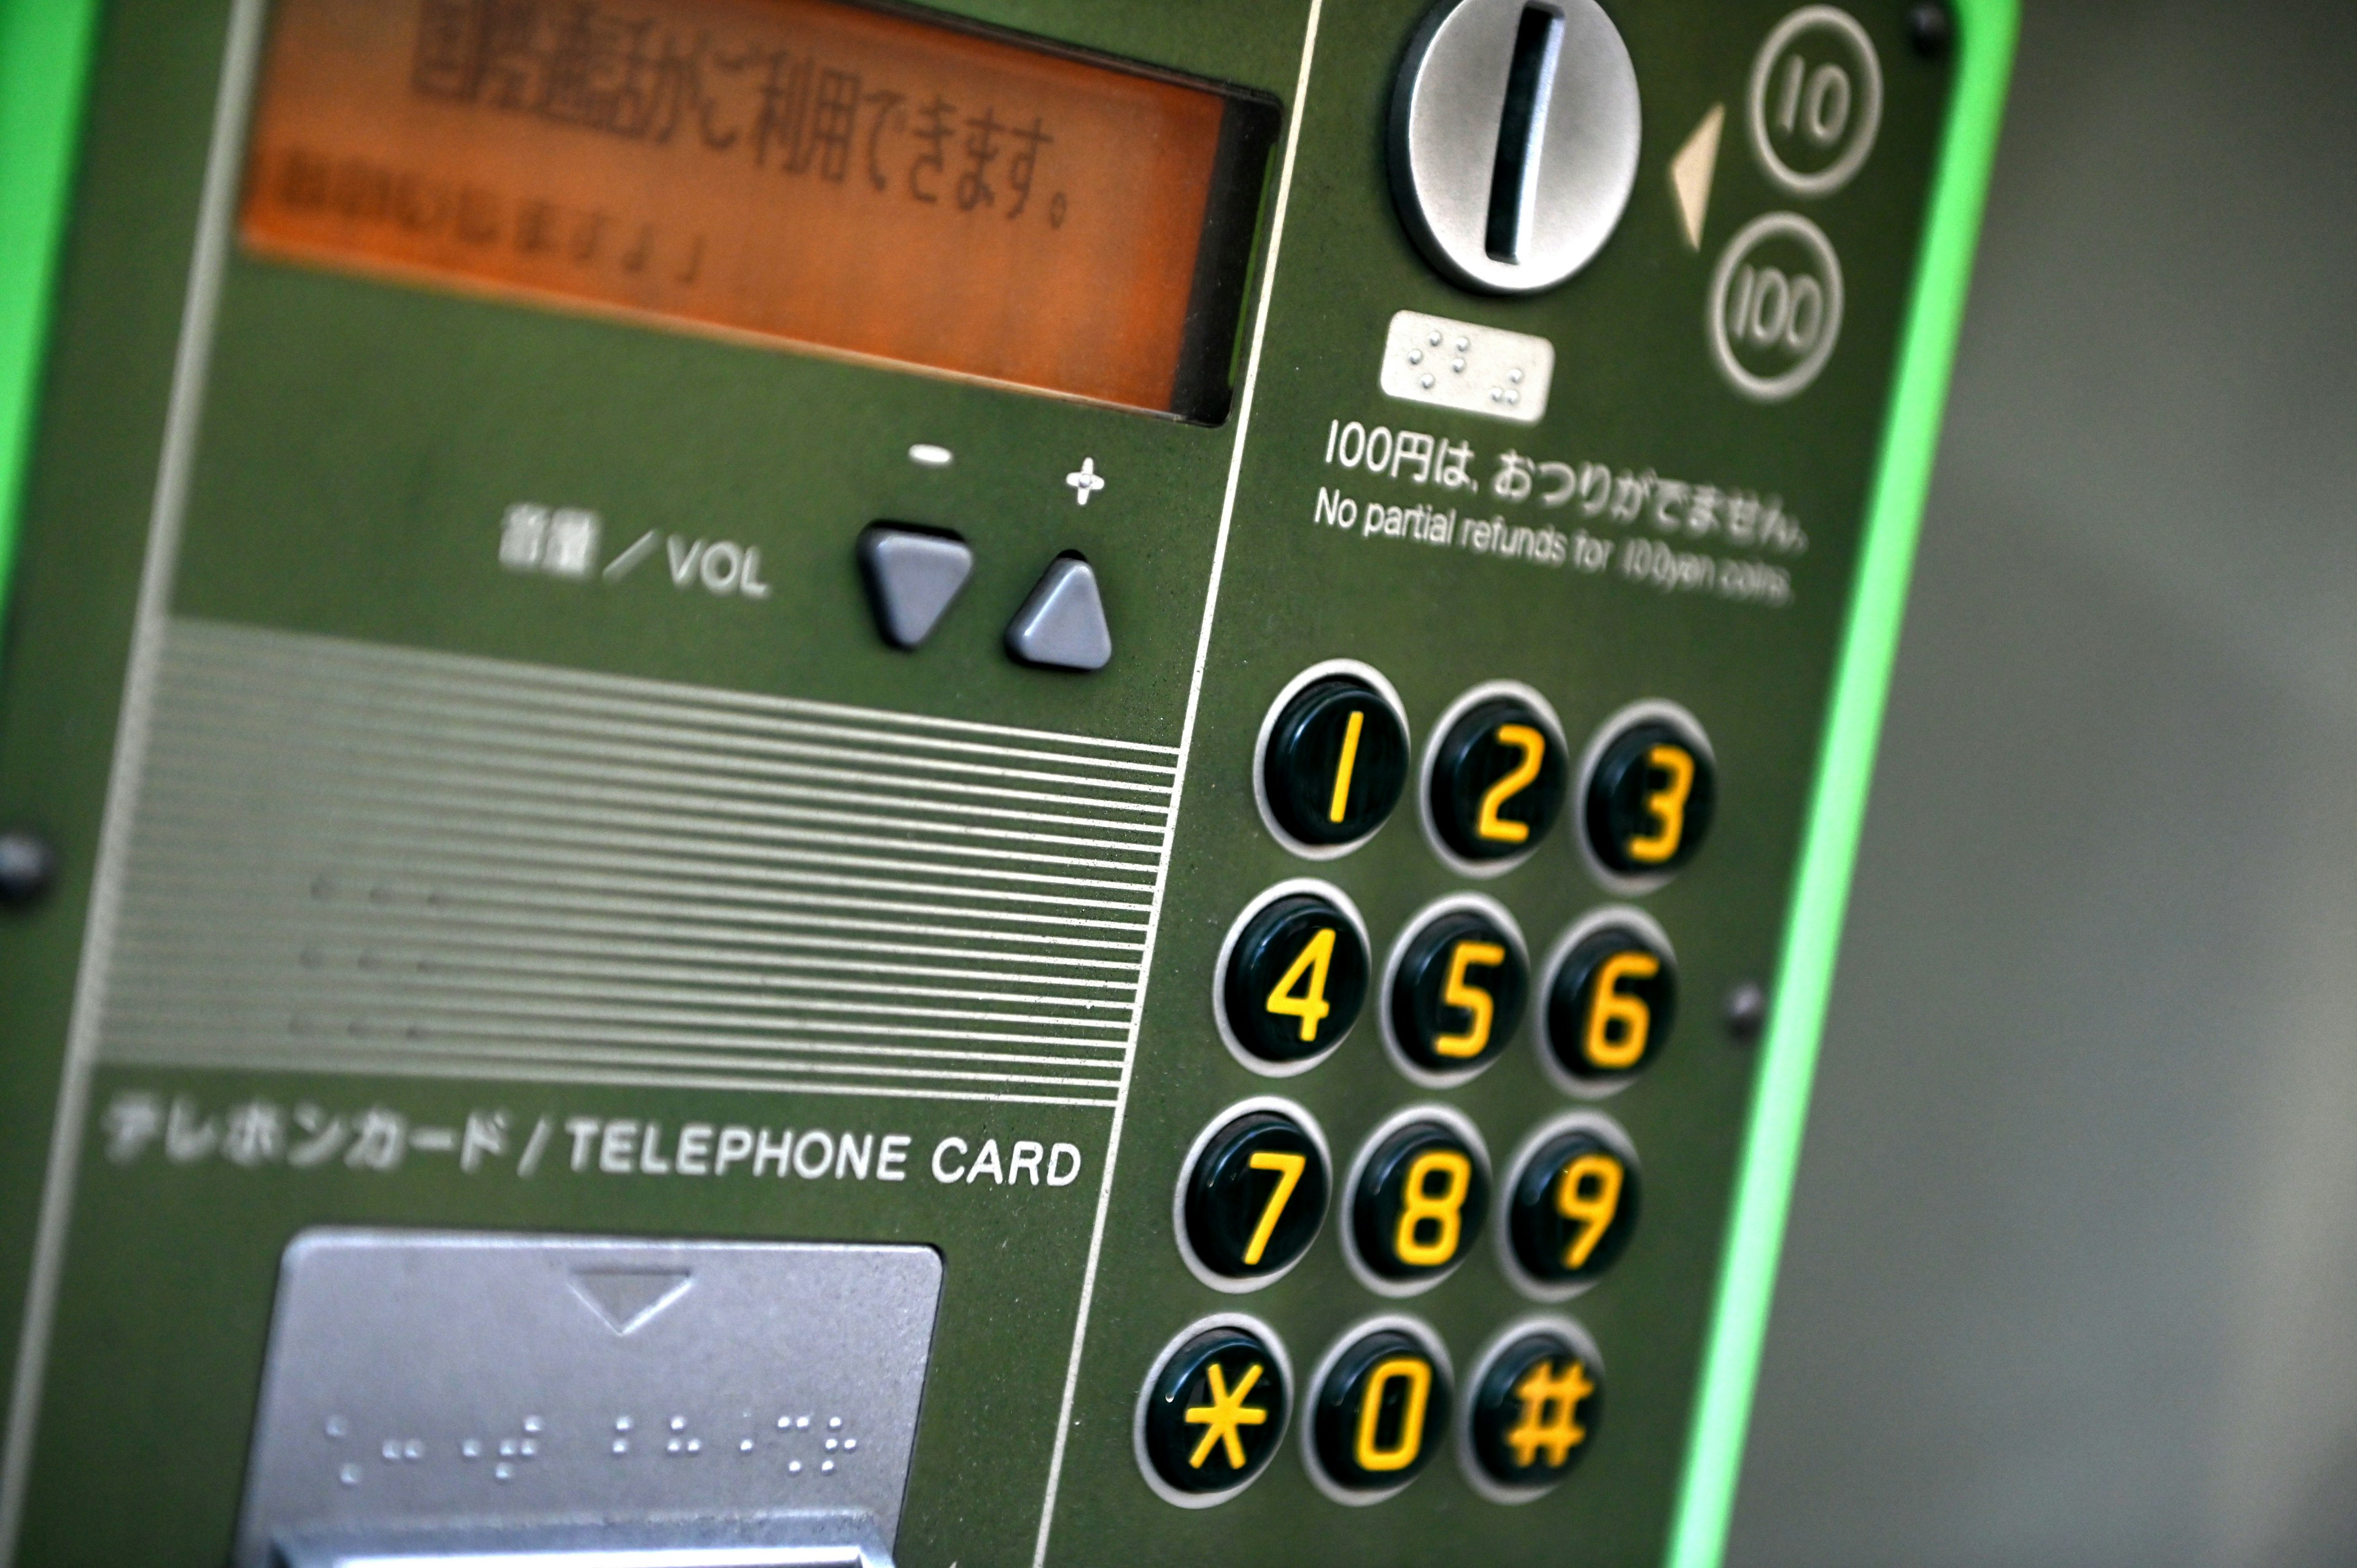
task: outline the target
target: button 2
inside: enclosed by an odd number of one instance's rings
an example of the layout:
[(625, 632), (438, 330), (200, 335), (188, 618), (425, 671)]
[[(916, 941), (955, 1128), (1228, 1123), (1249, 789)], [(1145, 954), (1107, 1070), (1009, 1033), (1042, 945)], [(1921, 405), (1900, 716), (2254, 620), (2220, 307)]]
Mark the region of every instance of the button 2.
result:
[(1255, 901), (1233, 929), (1221, 965), (1218, 1006), (1225, 1035), (1251, 1066), (1278, 1072), (1301, 1070), (1338, 1045), (1355, 1022), (1368, 989), (1370, 962), (1363, 927), (1340, 891), (1321, 883), (1298, 882), (1281, 885)]
[(1472, 693), (1446, 716), (1429, 753), (1425, 791), (1427, 821), (1445, 852), (1474, 875), (1495, 874), (1528, 855), (1546, 835), (1559, 814), (1567, 786), (1568, 764), (1558, 724), (1524, 689), (1501, 683)]
[(1429, 1331), (1400, 1320), (1368, 1326), (1330, 1354), (1317, 1380), (1307, 1447), (1316, 1478), (1350, 1502), (1372, 1502), (1396, 1492), (1420, 1473), (1448, 1432), (1452, 1399), (1445, 1362)]
[(1232, 1496), (1258, 1477), (1280, 1444), (1286, 1410), (1287, 1379), (1270, 1337), (1256, 1326), (1224, 1321), (1187, 1337), (1166, 1352), (1148, 1381), (1141, 1416), (1141, 1447), (1151, 1475), (1174, 1500), (1201, 1505)]
[(1584, 843), (1588, 856), (1608, 883), (1632, 891), (1650, 890), (1692, 861), (1703, 845), (1712, 824), (1716, 802), (1715, 759), (1707, 740), (1691, 716), (1670, 704), (1648, 703), (1623, 711), (1599, 730), (1585, 761), (1581, 789)]
[(1374, 833), (1395, 807), (1408, 771), (1409, 749), (1406, 727), (1394, 703), (1369, 680), (1338, 671), (1289, 693), (1274, 712), (1262, 743), (1259, 784), (1272, 825), (1292, 843), (1318, 850), (1353, 844)]
[(1490, 1191), (1487, 1158), (1469, 1122), (1451, 1112), (1433, 1108), (1403, 1113), (1375, 1133), (1353, 1167), (1350, 1214), (1351, 1257), (1394, 1295), (1426, 1287), (1453, 1269), (1472, 1250), (1487, 1213)]
[(1637, 1227), (1641, 1186), (1633, 1149), (1625, 1133), (1605, 1118), (1589, 1113), (1566, 1119), (1543, 1132), (1521, 1157), (1508, 1184), (1507, 1223), (1512, 1262), (1538, 1294), (1557, 1299), (1576, 1293), (1606, 1273), (1625, 1251)]
[(1659, 927), (1638, 910), (1609, 908), (1585, 918), (1559, 941), (1545, 983), (1540, 1041), (1549, 1067), (1582, 1093), (1606, 1093), (1621, 1087), (1649, 1067), (1665, 1047), (1674, 1022), (1677, 993), (1675, 958)]
[(1591, 1340), (1567, 1320), (1534, 1322), (1511, 1333), (1485, 1357), (1469, 1386), (1469, 1445), (1479, 1475), (1494, 1495), (1519, 1501), (1562, 1481), (1593, 1444), (1603, 1415), (1604, 1371)]
[(1291, 1110), (1265, 1104), (1237, 1113), (1201, 1142), (1183, 1175), (1178, 1203), (1180, 1232), (1193, 1262), (1222, 1281), (1266, 1283), (1291, 1267), (1309, 1247), (1321, 1226), (1329, 1190), (1328, 1161), (1321, 1143)]
[(1462, 1081), (1495, 1059), (1520, 1025), (1528, 990), (1528, 971), (1522, 939), (1503, 908), (1486, 898), (1466, 897), (1446, 900), (1426, 912), (1405, 933), (1394, 950), (1385, 989), (1387, 1037), (1415, 1075), (1437, 1082)]

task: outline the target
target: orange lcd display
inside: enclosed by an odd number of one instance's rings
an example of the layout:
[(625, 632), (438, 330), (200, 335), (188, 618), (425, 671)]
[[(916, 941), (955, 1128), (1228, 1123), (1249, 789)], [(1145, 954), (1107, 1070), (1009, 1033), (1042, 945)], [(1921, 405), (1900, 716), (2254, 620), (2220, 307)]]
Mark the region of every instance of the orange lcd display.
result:
[(1201, 420), (1223, 417), (1228, 366), (1275, 110), (1274, 101), (902, 9), (823, 0), (279, 0), (255, 114), (241, 231), (253, 252), (636, 317), (676, 327), (803, 345)]

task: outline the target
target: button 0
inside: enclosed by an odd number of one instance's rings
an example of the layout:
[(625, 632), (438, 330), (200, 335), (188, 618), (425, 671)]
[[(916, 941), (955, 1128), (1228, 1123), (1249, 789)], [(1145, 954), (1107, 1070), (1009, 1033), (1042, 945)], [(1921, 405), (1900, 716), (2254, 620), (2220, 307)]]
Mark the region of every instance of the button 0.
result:
[(1593, 859), (1610, 875), (1652, 882), (1685, 866), (1702, 848), (1713, 822), (1716, 801), (1716, 765), (1708, 743), (1682, 714), (1665, 704), (1643, 704), (1605, 729), (1591, 750), (1582, 787), (1582, 816), (1587, 847)]
[(926, 641), (968, 581), (974, 567), (974, 553), (962, 538), (951, 532), (878, 522), (863, 531), (857, 542), (856, 555), (878, 631), (894, 647), (911, 650)]
[(1223, 966), (1220, 992), (1221, 1015), (1237, 1047), (1256, 1061), (1279, 1066), (1308, 1062), (1339, 1044), (1356, 1020), (1368, 986), (1369, 960), (1365, 939), (1357, 922), (1335, 898), (1320, 892), (1295, 891), (1264, 901), (1239, 923)]
[(1542, 1287), (1582, 1286), (1603, 1275), (1622, 1254), (1634, 1233), (1640, 1210), (1641, 1183), (1634, 1156), (1625, 1138), (1598, 1118), (1582, 1118), (1546, 1136), (1523, 1158), (1508, 1186), (1508, 1225), (1512, 1258), (1528, 1278)]
[(1403, 937), (1388, 987), (1387, 1006), (1391, 1038), (1406, 1062), (1425, 1072), (1438, 1075), (1469, 1075), (1496, 1058), (1519, 1026), (1526, 1001), (1529, 976), (1520, 938), (1502, 918), (1502, 911), (1469, 899), (1432, 914)]
[(1232, 1280), (1267, 1280), (1289, 1268), (1311, 1244), (1320, 1228), (1329, 1195), (1329, 1176), (1323, 1149), (1298, 1120), (1281, 1112), (1264, 1108), (1236, 1117), (1213, 1133), (1196, 1155), (1184, 1178), (1181, 1206), (1186, 1239), (1196, 1260), (1214, 1274)]
[(1113, 644), (1096, 575), (1085, 558), (1069, 551), (1052, 562), (1006, 628), (1004, 640), (1010, 654), (1024, 664), (1088, 672), (1103, 669), (1112, 657)]
[(1383, 1327), (1366, 1333), (1335, 1354), (1318, 1383), (1310, 1419), (1313, 1455), (1325, 1479), (1346, 1493), (1386, 1494), (1405, 1486), (1420, 1473), (1447, 1432), (1451, 1402), (1448, 1380), (1435, 1349), (1419, 1337), (1397, 1328)]
[(1353, 1181), (1351, 1213), (1351, 1238), (1358, 1258), (1375, 1274), (1398, 1284), (1435, 1280), (1462, 1260), (1478, 1238), (1488, 1206), (1489, 1186), (1485, 1157), (1465, 1132), (1435, 1115), (1419, 1116), (1384, 1135), (1361, 1161)]
[(1477, 702), (1448, 723), (1435, 742), (1427, 789), (1428, 818), (1443, 844), (1465, 862), (1496, 864), (1523, 856), (1536, 847), (1555, 823), (1566, 795), (1568, 769), (1564, 746), (1553, 719), (1519, 696), (1498, 696)]
[(1374, 833), (1396, 805), (1407, 774), (1409, 751), (1406, 727), (1390, 703), (1367, 680), (1339, 674), (1316, 681), (1286, 700), (1272, 720), (1262, 755), (1261, 785), (1272, 817), (1282, 832), (1302, 844), (1321, 848), (1351, 843)]
[(1592, 1444), (1602, 1417), (1603, 1371), (1592, 1344), (1567, 1324), (1537, 1326), (1507, 1340), (1486, 1357), (1470, 1385), (1469, 1421), (1472, 1455), (1484, 1478), (1512, 1494), (1530, 1494), (1561, 1482)]
[(1173, 1490), (1194, 1498), (1238, 1490), (1258, 1476), (1281, 1444), (1287, 1392), (1284, 1372), (1269, 1343), (1250, 1328), (1230, 1326), (1209, 1328), (1168, 1351), (1149, 1382), (1143, 1421), (1143, 1447), (1156, 1477)]
[(1578, 929), (1553, 967), (1546, 986), (1541, 1041), (1552, 1065), (1587, 1092), (1605, 1092), (1620, 1087), (1647, 1069), (1664, 1049), (1674, 1022), (1677, 991), (1675, 963), (1666, 943), (1632, 912), (1604, 917)]

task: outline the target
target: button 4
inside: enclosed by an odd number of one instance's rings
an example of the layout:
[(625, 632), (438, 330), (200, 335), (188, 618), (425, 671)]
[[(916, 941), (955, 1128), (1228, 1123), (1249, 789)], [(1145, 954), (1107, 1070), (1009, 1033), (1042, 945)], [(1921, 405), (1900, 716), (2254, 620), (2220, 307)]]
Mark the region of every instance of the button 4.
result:
[(1255, 899), (1232, 927), (1219, 960), (1214, 1006), (1223, 1037), (1246, 1066), (1278, 1076), (1306, 1070), (1339, 1045), (1358, 1017), (1368, 987), (1370, 962), (1365, 926), (1346, 897), (1327, 883), (1301, 880), (1280, 884)]

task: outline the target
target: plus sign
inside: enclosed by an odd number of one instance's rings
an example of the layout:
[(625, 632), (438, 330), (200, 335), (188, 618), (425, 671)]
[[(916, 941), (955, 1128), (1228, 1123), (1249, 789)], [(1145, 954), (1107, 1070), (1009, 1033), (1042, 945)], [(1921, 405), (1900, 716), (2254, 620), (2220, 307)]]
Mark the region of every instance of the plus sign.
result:
[(1079, 470), (1065, 477), (1064, 483), (1075, 491), (1076, 504), (1085, 507), (1093, 494), (1104, 489), (1107, 481), (1094, 470), (1093, 457), (1085, 457)]

